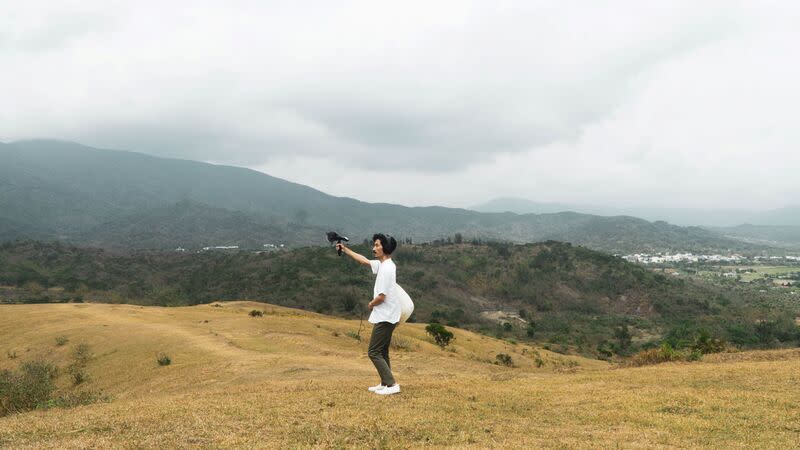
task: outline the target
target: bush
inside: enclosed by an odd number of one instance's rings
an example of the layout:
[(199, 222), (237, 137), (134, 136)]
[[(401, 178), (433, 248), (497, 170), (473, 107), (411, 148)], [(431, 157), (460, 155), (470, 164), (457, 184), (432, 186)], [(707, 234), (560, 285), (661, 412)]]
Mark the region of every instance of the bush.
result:
[(442, 325), (438, 323), (430, 323), (426, 328), (426, 332), (432, 336), (437, 344), (443, 349), (447, 346), (454, 337), (453, 333), (449, 331)]
[(725, 348), (725, 342), (719, 339), (711, 337), (709, 332), (705, 330), (701, 330), (692, 345), (691, 349), (702, 354), (721, 353)]
[(68, 338), (65, 336), (59, 336), (55, 339), (57, 347), (58, 346), (62, 346), (64, 345), (68, 342)]
[(157, 361), (160, 366), (166, 366), (171, 364), (171, 358), (167, 355), (163, 353), (160, 353), (157, 357)]
[(10, 350), (8, 352), (7, 350), (7, 355), (8, 359), (13, 360), (17, 358), (18, 356), (15, 350)]
[(634, 355), (627, 361), (626, 365), (631, 366), (639, 366), (655, 364), (674, 361), (698, 361), (703, 357), (700, 351), (691, 349), (677, 350), (673, 349), (671, 345), (667, 342), (663, 342), (660, 347), (650, 349), (642, 351)]
[(82, 343), (77, 345), (72, 354), (75, 364), (85, 366), (89, 361), (92, 357), (90, 345)]
[(68, 368), (69, 373), (70, 373), (73, 384), (76, 386), (85, 382), (89, 380), (88, 374), (83, 367), (75, 366), (77, 365), (73, 365)]
[(57, 375), (57, 369), (53, 364), (42, 362), (26, 362), (16, 371), (3, 370), (0, 374), (0, 416), (31, 410), (44, 403), (49, 399), (55, 389), (54, 380)]
[(500, 353), (496, 355), (496, 358), (499, 363), (509, 367), (513, 367), (513, 361), (511, 356), (507, 354), (501, 353)]
[(257, 310), (252, 310), (249, 312), (249, 316), (254, 317), (261, 317), (264, 315), (263, 311)]
[(66, 368), (71, 377), (74, 386), (76, 386), (89, 380), (89, 376), (85, 369), (92, 356), (90, 345), (83, 343), (77, 345), (72, 354), (73, 362)]

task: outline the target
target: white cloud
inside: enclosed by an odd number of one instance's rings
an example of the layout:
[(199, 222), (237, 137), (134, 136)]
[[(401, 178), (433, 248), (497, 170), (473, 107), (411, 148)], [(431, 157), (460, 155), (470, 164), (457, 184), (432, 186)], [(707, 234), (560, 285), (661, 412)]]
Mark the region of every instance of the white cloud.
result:
[[(250, 166), (333, 193), (373, 201), (466, 206), (497, 196), (517, 196), (543, 201), (644, 205), (655, 199), (667, 206), (756, 207), (790, 204), (799, 190), (793, 176), (800, 161), (793, 150), (800, 141), (797, 128), (790, 120), (800, 92), (792, 43), (798, 42), (798, 8), (791, 2), (732, 3), (728, 2), (595, 2), (569, 5), (553, 2), (254, 2), (18, 2), (0, 18), (0, 98), (0, 140), (50, 136), (98, 146)], [(362, 187), (379, 169), (394, 182)]]

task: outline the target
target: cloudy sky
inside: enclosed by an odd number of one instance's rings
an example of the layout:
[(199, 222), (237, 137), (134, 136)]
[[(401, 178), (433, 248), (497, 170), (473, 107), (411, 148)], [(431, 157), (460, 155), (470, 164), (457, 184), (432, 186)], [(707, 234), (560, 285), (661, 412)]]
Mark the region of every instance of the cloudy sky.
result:
[(767, 209), (800, 202), (800, 130), (798, 126), (800, 9), (794, 1), (638, 1), (592, 2), (342, 1), (48, 1), (31, 0), (4, 5), (0, 21), (0, 141), (53, 137), (95, 146), (248, 167), (332, 193), (368, 201), (421, 205), (470, 206), (501, 195), (538, 201), (613, 205)]

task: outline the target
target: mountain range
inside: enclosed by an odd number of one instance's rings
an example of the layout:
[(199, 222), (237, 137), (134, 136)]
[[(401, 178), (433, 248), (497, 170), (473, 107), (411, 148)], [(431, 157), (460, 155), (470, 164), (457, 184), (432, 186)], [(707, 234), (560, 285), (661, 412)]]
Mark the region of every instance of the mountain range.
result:
[(512, 212), (485, 212), (443, 207), (408, 207), (383, 203), (369, 203), (346, 197), (338, 197), (250, 169), (151, 156), (134, 152), (98, 149), (74, 143), (49, 140), (29, 140), (0, 145), (0, 240), (29, 239), (50, 240), (112, 248), (172, 249), (224, 245), (258, 248), (264, 244), (315, 245), (324, 243), (324, 231), (335, 230), (360, 242), (379, 230), (416, 242), (446, 239), (459, 233), (464, 239), (506, 241), (516, 243), (558, 240), (612, 253), (671, 251), (725, 251), (760, 252), (766, 244), (727, 236), (717, 230), (672, 225), (663, 221), (651, 222), (631, 216), (603, 216), (571, 212), (520, 214)]
[(517, 214), (534, 214), (553, 213), (568, 211), (607, 216), (622, 215), (634, 216), (652, 221), (665, 221), (673, 224), (685, 226), (700, 226), (712, 228), (725, 228), (748, 224), (763, 227), (800, 227), (800, 206), (788, 206), (776, 209), (761, 211), (756, 211), (741, 209), (729, 209), (713, 210), (682, 208), (650, 207), (619, 207), (579, 204), (536, 202), (520, 198), (506, 197), (499, 197), (469, 208), (481, 212), (513, 212)]

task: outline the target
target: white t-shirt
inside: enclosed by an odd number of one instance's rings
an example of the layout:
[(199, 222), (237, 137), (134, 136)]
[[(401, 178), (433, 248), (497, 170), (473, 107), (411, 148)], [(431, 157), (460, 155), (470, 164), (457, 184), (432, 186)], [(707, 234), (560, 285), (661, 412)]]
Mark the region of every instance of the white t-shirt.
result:
[(377, 274), (375, 282), (373, 299), (380, 294), (385, 294), (385, 301), (375, 306), (374, 306), (368, 320), (371, 323), (376, 324), (380, 322), (386, 322), (395, 323), (399, 322), (401, 315), (401, 307), (395, 287), (396, 285), (396, 266), (390, 257), (381, 263), (379, 260), (370, 260), (370, 264), (372, 269), (373, 274)]

